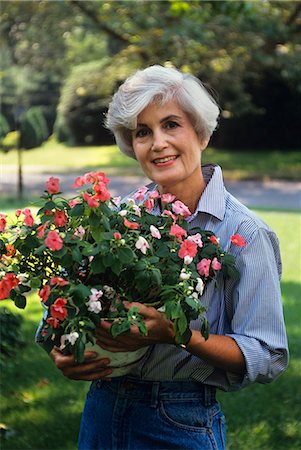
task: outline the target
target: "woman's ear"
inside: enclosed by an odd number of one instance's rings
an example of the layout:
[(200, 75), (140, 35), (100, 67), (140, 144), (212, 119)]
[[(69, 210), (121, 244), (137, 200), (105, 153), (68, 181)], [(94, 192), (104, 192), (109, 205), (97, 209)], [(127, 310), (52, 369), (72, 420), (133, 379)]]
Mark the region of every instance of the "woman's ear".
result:
[(200, 150), (203, 151), (207, 148), (210, 138), (200, 138)]

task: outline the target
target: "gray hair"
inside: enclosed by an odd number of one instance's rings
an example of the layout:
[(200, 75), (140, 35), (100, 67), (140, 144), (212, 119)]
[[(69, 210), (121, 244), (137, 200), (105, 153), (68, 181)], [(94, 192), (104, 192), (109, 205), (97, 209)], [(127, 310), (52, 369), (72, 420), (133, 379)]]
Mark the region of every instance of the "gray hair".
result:
[(162, 105), (172, 100), (176, 101), (179, 105), (190, 117), (195, 130), (200, 137), (205, 140), (209, 139), (216, 127), (219, 114), (219, 108), (217, 104), (200, 81), (194, 75), (183, 73), (176, 69), (164, 67), (159, 65), (153, 65), (143, 70), (139, 70), (131, 76), (122, 84), (114, 95), (108, 109), (105, 124), (114, 134), (116, 142), (122, 152), (131, 157), (135, 158), (132, 142), (131, 130), (137, 129), (137, 117), (148, 105), (154, 101), (159, 101)]

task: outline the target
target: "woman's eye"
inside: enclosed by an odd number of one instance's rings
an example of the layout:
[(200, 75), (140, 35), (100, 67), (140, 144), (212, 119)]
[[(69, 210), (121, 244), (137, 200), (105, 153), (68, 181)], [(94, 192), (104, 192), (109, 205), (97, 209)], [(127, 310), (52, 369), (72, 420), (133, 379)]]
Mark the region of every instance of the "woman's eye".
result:
[(172, 121), (168, 121), (165, 125), (165, 128), (170, 129), (177, 128), (179, 126), (177, 122)]
[(147, 128), (141, 128), (136, 131), (135, 136), (136, 138), (140, 138), (144, 137), (148, 135), (149, 131)]

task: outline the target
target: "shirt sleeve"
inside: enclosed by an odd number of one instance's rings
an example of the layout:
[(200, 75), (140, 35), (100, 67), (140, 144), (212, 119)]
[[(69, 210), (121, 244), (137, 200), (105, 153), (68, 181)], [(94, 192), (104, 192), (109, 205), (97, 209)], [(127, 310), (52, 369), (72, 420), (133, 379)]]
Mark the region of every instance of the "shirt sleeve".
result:
[[(238, 382), (237, 377), (232, 374), (227, 374), (230, 384), (236, 384), (236, 389), (242, 388), (252, 382), (269, 383), (284, 371), (288, 364), (288, 346), (283, 314), (282, 301), (280, 288), (281, 262), (278, 239), (272, 231), (264, 228), (259, 228), (250, 235), (246, 247), (237, 249), (236, 264), (240, 273), (240, 280), (231, 293), (231, 299), (228, 303), (228, 312), (230, 319), (231, 332), (226, 334), (234, 339), (242, 352), (246, 363), (246, 373), (243, 379)], [(239, 232), (244, 235), (243, 231)]]

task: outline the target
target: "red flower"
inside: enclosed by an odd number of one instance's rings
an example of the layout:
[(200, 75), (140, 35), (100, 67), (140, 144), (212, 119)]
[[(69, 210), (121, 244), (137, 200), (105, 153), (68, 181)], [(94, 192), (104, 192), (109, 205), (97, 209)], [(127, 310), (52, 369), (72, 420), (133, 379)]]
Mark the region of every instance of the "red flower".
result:
[(34, 223), (34, 221), (33, 217), (29, 208), (25, 208), (22, 212), (25, 216), (24, 222), (27, 226), (32, 227)]
[(117, 240), (121, 240), (121, 236), (122, 237), (120, 233), (118, 232), (114, 232), (114, 238)]
[(209, 239), (214, 245), (218, 246), (219, 244), (219, 242), (217, 238), (215, 237), (217, 236), (212, 235), (212, 237), (211, 235)]
[(7, 222), (6, 218), (6, 214), (4, 214), (0, 213), (0, 231), (2, 232), (6, 231), (5, 230)]
[(45, 303), (47, 300), (50, 294), (51, 290), (49, 285), (45, 285), (39, 292), (38, 294), (40, 297), (42, 302)]
[(124, 219), (124, 224), (127, 228), (132, 229), (138, 229), (139, 225), (135, 222), (131, 222), (129, 221), (125, 218)]
[(17, 286), (20, 282), (20, 281), (14, 273), (7, 273), (2, 279), (0, 282), (0, 300), (2, 300), (8, 298), (11, 290)]
[[(48, 324), (54, 328), (58, 328), (60, 325), (59, 321), (55, 318), (51, 317), (49, 317), (46, 321)], [(45, 334), (47, 334), (46, 332)]]
[(170, 233), (171, 236), (175, 236), (178, 240), (182, 241), (184, 239), (182, 238), (187, 236), (187, 232), (183, 228), (176, 224), (171, 226)]
[(59, 179), (54, 177), (50, 177), (48, 181), (45, 183), (46, 189), (47, 190), (49, 194), (57, 194), (59, 191)]
[(68, 218), (64, 211), (62, 210), (55, 210), (54, 218), (54, 222), (53, 222), (55, 226), (59, 227), (63, 227), (67, 224)]
[(57, 231), (53, 230), (55, 231), (49, 231), (47, 238), (45, 240), (45, 245), (53, 251), (62, 249), (63, 243), (63, 242), (59, 235)]
[(68, 313), (67, 309), (65, 307), (67, 300), (64, 298), (58, 298), (50, 307), (50, 312), (52, 317), (62, 321), (67, 317)]
[(66, 280), (65, 280), (61, 277), (52, 277), (50, 281), (50, 285), (55, 285), (64, 286), (69, 284), (70, 283)]
[(50, 221), (46, 221), (44, 224), (40, 225), (37, 229), (39, 238), (42, 239), (44, 237), (45, 229), (46, 229), (49, 222)]
[(6, 243), (6, 249), (7, 251), (6, 256), (11, 256), (15, 255), (16, 251), (16, 250), (12, 244), (8, 243), (7, 245)]
[(196, 256), (198, 247), (196, 243), (188, 239), (183, 242), (182, 243), (180, 249), (178, 253), (178, 256), (183, 259), (187, 256), (193, 258)]
[(152, 210), (154, 207), (154, 199), (150, 198), (146, 200), (145, 199), (144, 205), (147, 210)]
[(246, 246), (246, 241), (243, 237), (238, 234), (236, 234), (232, 236), (231, 235), (230, 239), (233, 244), (237, 246), (242, 247)]
[(106, 189), (106, 185), (103, 183), (99, 183), (94, 186), (94, 190), (96, 193), (95, 198), (101, 201), (102, 202), (104, 202), (110, 199), (110, 192)]
[(90, 195), (88, 192), (84, 192), (83, 197), (85, 201), (87, 201), (89, 207), (91, 208), (95, 208), (99, 207), (99, 203), (95, 196)]

